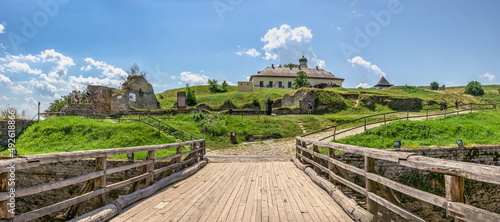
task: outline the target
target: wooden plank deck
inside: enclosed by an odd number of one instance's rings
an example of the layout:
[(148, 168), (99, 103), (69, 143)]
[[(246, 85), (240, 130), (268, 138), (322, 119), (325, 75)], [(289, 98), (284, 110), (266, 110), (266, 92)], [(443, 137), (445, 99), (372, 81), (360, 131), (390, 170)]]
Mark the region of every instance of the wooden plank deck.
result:
[(110, 221), (246, 221), (353, 221), (331, 197), (291, 162), (231, 162), (229, 163), (210, 163), (196, 174), (126, 209), (119, 215)]

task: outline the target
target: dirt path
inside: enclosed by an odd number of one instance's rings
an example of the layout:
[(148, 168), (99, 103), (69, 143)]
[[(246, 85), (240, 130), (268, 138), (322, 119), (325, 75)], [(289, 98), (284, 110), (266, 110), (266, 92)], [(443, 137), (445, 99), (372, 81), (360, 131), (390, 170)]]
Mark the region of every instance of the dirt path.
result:
[[(217, 159), (217, 162), (221, 161), (225, 162), (224, 155), (232, 155), (225, 158), (226, 159), (232, 159), (238, 161), (246, 161), (243, 159), (260, 159), (264, 160), (269, 159), (276, 159), (289, 158), (295, 155), (295, 138), (284, 138), (282, 139), (274, 139), (249, 143), (244, 143), (237, 146), (224, 149), (213, 150), (207, 149), (207, 156), (210, 160)], [(364, 132), (364, 126), (356, 129), (346, 132), (336, 136), (336, 139), (340, 139), (349, 136), (358, 134)], [(333, 129), (308, 136), (307, 138), (315, 139), (318, 140), (333, 134)], [(374, 128), (384, 124), (385, 123), (379, 123), (366, 126), (369, 129)], [(409, 119), (415, 121), (427, 119), (425, 117), (418, 118)], [(441, 118), (441, 116), (428, 117), (431, 119)], [(456, 113), (451, 113), (447, 115), (456, 115)], [(327, 141), (333, 139), (331, 136)], [(467, 112), (463, 112), (464, 115)]]

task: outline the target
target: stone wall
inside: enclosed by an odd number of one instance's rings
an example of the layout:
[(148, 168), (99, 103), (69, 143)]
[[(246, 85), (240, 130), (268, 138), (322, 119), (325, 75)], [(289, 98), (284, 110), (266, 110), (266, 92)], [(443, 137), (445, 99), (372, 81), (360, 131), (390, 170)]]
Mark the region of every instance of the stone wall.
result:
[(66, 104), (61, 110), (64, 114), (65, 115), (84, 116), (93, 116), (98, 114), (98, 112), (96, 112), (95, 106), (92, 104)]
[(140, 109), (159, 109), (160, 107), (156, 98), (152, 85), (147, 81), (143, 75), (129, 75), (126, 80), (122, 85), (122, 90), (128, 93), (132, 92), (136, 94), (136, 98), (135, 102), (129, 100), (129, 106)]
[(87, 88), (87, 92), (88, 90), (91, 94), (90, 101), (94, 106), (96, 111), (100, 113), (107, 113), (111, 112), (111, 104), (113, 91), (114, 89), (109, 87), (92, 85), (88, 85)]
[[(8, 125), (8, 120), (4, 120), (0, 121), (0, 147), (6, 147), (8, 143), (8, 139), (10, 138), (8, 134), (8, 130), (9, 123)], [(16, 137), (25, 129), (33, 124), (36, 121), (28, 120), (24, 120), (16, 119), (15, 122), (15, 133)]]
[[(16, 189), (27, 187), (32, 187), (44, 183), (66, 179), (92, 172), (95, 170), (95, 160), (76, 160), (78, 161), (63, 162), (40, 165), (39, 167), (21, 170), (16, 171)], [(62, 188), (24, 197), (16, 198), (16, 214), (21, 214), (65, 200), (69, 199), (78, 195), (85, 183), (78, 184), (69, 186)], [(112, 174), (106, 178), (108, 184), (119, 182), (133, 177), (139, 175), (141, 167), (125, 171)], [(112, 191), (106, 195), (106, 203), (109, 203), (120, 196), (128, 194), (130, 185)], [(98, 203), (95, 199), (84, 203), (79, 211), (79, 215), (90, 211), (98, 207)], [(109, 168), (121, 166), (131, 163), (127, 161), (108, 160), (107, 166)], [(65, 211), (61, 211), (41, 218), (35, 221), (53, 221), (53, 218)], [(166, 166), (170, 163), (167, 162), (155, 163), (155, 169)]]

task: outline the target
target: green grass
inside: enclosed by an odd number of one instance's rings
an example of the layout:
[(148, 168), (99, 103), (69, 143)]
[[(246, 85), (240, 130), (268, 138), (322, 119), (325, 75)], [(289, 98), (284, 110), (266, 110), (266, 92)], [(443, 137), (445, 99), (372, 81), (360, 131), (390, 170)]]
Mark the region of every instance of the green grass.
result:
[[(246, 134), (253, 134), (274, 133), (278, 134), (281, 138), (298, 136), (304, 134), (299, 126), (300, 121), (308, 133), (314, 131), (327, 127), (325, 119), (318, 115), (299, 115), (277, 116), (268, 116), (264, 115), (254, 116), (246, 116), (210, 114), (192, 113), (190, 114), (181, 114), (173, 116), (161, 116), (156, 118), (160, 119), (166, 123), (178, 129), (200, 138), (206, 139), (208, 148), (213, 149), (219, 149), (234, 146), (236, 144), (231, 144), (229, 135), (232, 131), (236, 132), (238, 143), (246, 141)], [(200, 133), (201, 128), (208, 131), (204, 134)]]
[[(222, 93), (211, 93), (208, 88), (208, 86), (193, 86), (192, 88), (194, 89), (198, 104), (206, 104), (213, 108), (218, 108), (222, 106), (224, 102), (229, 101), (236, 105), (239, 108), (246, 104), (252, 104), (255, 99), (259, 102), (262, 109), (264, 108), (265, 102), (269, 97), (273, 100), (280, 98), (285, 94), (291, 90), (282, 89), (278, 89), (254, 88), (254, 92), (238, 92), (236, 86), (228, 86), (228, 92)], [(157, 94), (157, 98), (160, 103), (161, 107), (166, 108), (172, 108), (177, 99), (177, 92), (181, 91), (185, 91), (185, 88), (180, 88), (178, 89), (168, 90), (163, 93)]]
[[(137, 123), (118, 123), (102, 122), (98, 120), (68, 116), (66, 117), (59, 117), (47, 120), (41, 121), (27, 128), (19, 137), (16, 142), (16, 146), (19, 155), (38, 154), (60, 152), (114, 148), (162, 144), (178, 142), (177, 140), (164, 134), (159, 134), (157, 130), (143, 124)], [(176, 150), (162, 150), (157, 152), (157, 156), (164, 156), (173, 154)], [(145, 157), (146, 153), (136, 153), (136, 159), (140, 159)], [(8, 154), (8, 150), (4, 150), (1, 154)], [(124, 158), (125, 154), (117, 157)]]
[(455, 116), (450, 116), (441, 119), (426, 121), (398, 121), (372, 129), (360, 134), (336, 141), (341, 143), (374, 148), (393, 148), (393, 141), (398, 140), (402, 142), (402, 147), (410, 148), (444, 146), (455, 146), (456, 140), (463, 140), (466, 146), (478, 144), (500, 144), (500, 113), (496, 111), (484, 111)]

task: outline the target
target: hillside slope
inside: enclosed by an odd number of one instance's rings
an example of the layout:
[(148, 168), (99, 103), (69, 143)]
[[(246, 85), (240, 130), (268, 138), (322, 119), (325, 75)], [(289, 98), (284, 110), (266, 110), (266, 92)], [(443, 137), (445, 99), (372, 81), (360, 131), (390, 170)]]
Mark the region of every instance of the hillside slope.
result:
[(29, 127), (21, 134), (16, 142), (16, 146), (19, 155), (36, 154), (58, 152), (64, 152), (82, 150), (102, 149), (113, 148), (172, 143), (177, 142), (177, 140), (164, 134), (159, 134), (157, 130), (144, 124), (134, 122), (132, 123), (122, 123), (102, 122), (98, 120), (84, 118), (82, 117), (67, 116), (65, 117), (59, 117), (47, 120), (41, 121)]

